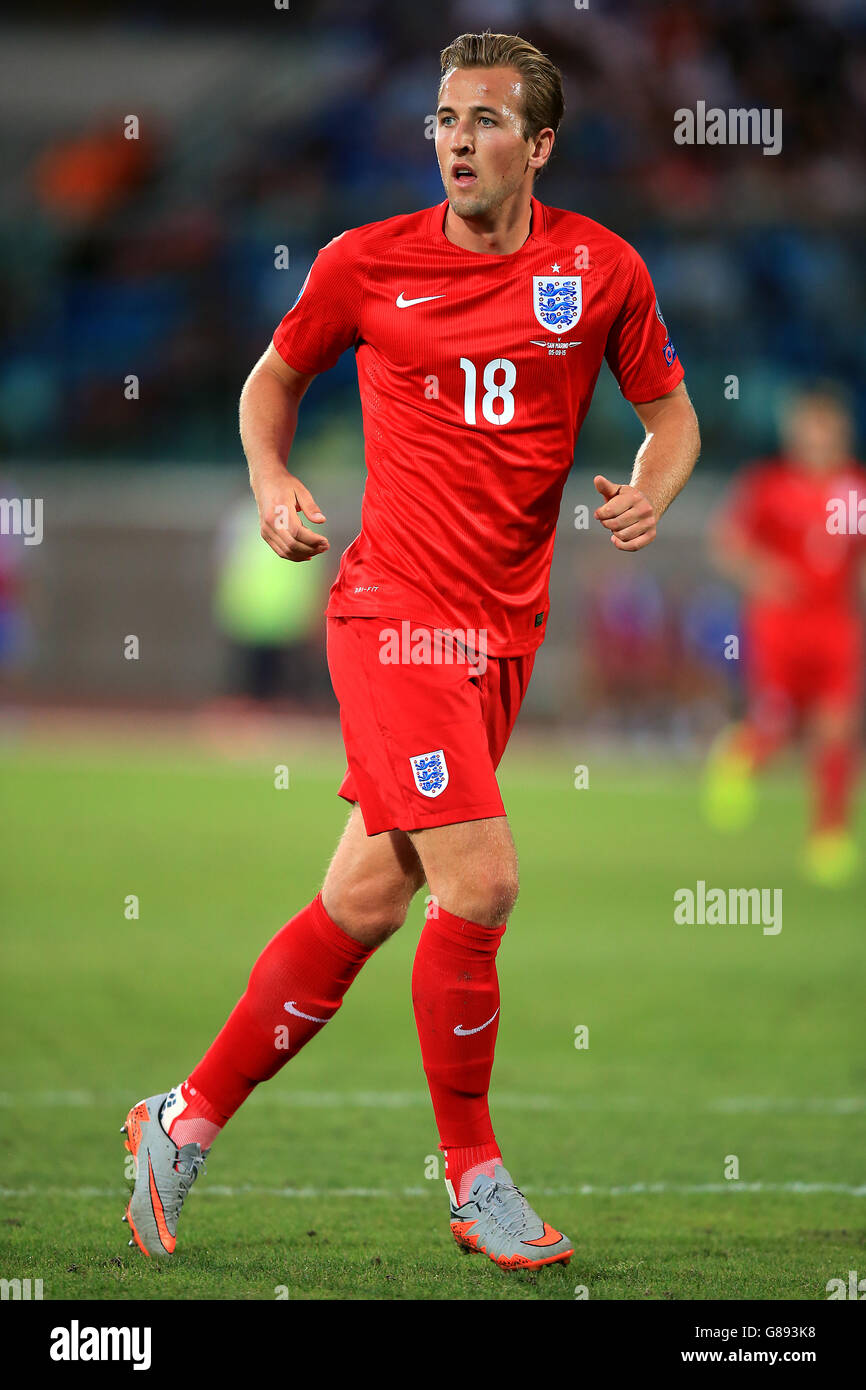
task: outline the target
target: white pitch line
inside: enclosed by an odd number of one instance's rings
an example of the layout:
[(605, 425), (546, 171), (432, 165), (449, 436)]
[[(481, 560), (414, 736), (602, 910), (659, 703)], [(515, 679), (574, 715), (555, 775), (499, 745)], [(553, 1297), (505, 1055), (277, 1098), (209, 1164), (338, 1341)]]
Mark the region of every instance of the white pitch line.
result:
[[(661, 1181), (614, 1185), (584, 1184), (537, 1188), (529, 1185), (521, 1190), (531, 1196), (599, 1196), (608, 1197), (640, 1195), (711, 1195), (735, 1193), (806, 1195), (830, 1193), (860, 1198), (866, 1197), (866, 1186), (829, 1182), (746, 1182), (740, 1181), (688, 1184)], [(439, 1194), (438, 1184), (434, 1180), (426, 1187), (380, 1188), (353, 1187), (339, 1188), (301, 1187), (271, 1187), (256, 1185), (224, 1185), (212, 1184), (195, 1188), (195, 1201), (206, 1197), (299, 1199), (362, 1198), (392, 1200), (396, 1197), (421, 1198)], [(18, 1200), (47, 1197), (70, 1200), (91, 1199), (127, 1200), (130, 1192), (126, 1187), (101, 1187), (85, 1186), (68, 1188), (31, 1186), (23, 1189), (0, 1187), (0, 1200)]]
[[(254, 1096), (252, 1104), (285, 1108), (312, 1109), (390, 1109), (429, 1108), (430, 1098), (424, 1091), (277, 1091), (265, 1089)], [(710, 1098), (700, 1101), (696, 1108), (703, 1112), (734, 1114), (762, 1113), (819, 1114), (857, 1114), (866, 1111), (866, 1097), (787, 1097), (744, 1096)], [(537, 1111), (657, 1112), (660, 1105), (644, 1096), (570, 1096), (493, 1091), (491, 1099), (494, 1108)], [(78, 1109), (115, 1106), (129, 1109), (131, 1092), (94, 1092), (83, 1090), (40, 1090), (42, 1091), (0, 1092), (0, 1108), (61, 1108)], [(687, 1099), (681, 1106), (670, 1106), (671, 1110), (694, 1112)]]
[(861, 1113), (866, 1109), (866, 1097), (808, 1098), (747, 1097), (720, 1098), (706, 1103), (709, 1110), (727, 1113), (821, 1113), (846, 1114)]

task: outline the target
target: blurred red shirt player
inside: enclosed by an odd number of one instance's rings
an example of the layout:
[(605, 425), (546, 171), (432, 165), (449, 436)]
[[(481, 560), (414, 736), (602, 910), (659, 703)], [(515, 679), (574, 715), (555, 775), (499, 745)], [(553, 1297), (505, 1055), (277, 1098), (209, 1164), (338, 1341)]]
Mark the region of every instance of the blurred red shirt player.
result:
[(751, 776), (802, 727), (812, 747), (812, 823), (805, 864), (808, 876), (821, 883), (844, 882), (855, 870), (858, 854), (849, 830), (859, 745), (859, 718), (863, 684), (863, 621), (860, 609), (860, 582), (866, 547), (866, 470), (852, 458), (852, 428), (849, 412), (831, 386), (797, 392), (783, 414), (781, 455), (752, 464), (742, 472), (714, 528), (713, 543), (717, 565), (745, 592), (741, 638), (748, 709), (741, 724), (723, 735), (710, 761), (705, 797), (709, 818), (720, 827), (741, 825), (755, 807)]

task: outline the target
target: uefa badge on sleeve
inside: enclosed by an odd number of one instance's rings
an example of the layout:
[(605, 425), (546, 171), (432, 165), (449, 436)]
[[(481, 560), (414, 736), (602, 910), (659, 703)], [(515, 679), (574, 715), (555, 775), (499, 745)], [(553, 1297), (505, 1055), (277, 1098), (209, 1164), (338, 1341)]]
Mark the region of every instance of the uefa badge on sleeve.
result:
[(443, 750), (439, 749), (421, 755), (409, 756), (416, 787), (422, 795), (433, 798), (441, 794), (448, 785), (449, 775)]

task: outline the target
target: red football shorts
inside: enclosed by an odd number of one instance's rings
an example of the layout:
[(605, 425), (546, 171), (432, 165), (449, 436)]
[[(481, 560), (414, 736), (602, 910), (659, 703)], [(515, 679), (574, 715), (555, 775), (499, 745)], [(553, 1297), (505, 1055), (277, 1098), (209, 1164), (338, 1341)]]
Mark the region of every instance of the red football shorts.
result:
[(757, 610), (746, 616), (746, 670), (750, 704), (754, 713), (782, 717), (820, 706), (849, 710), (857, 707), (862, 692), (863, 658), (862, 626), (859, 617), (842, 612), (811, 612), (785, 617)]
[[(401, 630), (401, 620), (384, 617), (329, 617), (327, 621), (327, 655), (332, 684), (340, 706), (341, 725), (348, 766), (338, 795), (359, 804), (368, 836), (399, 828), (404, 831), (504, 815), (504, 808), (495, 774), (529, 684), (536, 652), (514, 657), (489, 658), (475, 666), (461, 659), (420, 664), (383, 660), (382, 633)], [(436, 631), (412, 622), (412, 634)]]

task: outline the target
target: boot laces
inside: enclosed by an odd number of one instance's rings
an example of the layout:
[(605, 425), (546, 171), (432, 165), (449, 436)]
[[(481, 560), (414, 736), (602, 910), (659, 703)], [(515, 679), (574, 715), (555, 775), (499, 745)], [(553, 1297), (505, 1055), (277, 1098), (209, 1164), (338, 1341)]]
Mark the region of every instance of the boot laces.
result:
[(510, 1235), (517, 1236), (526, 1229), (530, 1219), (534, 1214), (526, 1198), (516, 1186), (505, 1187), (498, 1183), (485, 1195), (485, 1202), (498, 1224)]
[(170, 1219), (176, 1219), (186, 1197), (201, 1171), (206, 1171), (206, 1157), (202, 1152), (198, 1144), (189, 1144), (178, 1150), (173, 1167), (176, 1184), (165, 1205), (167, 1209), (166, 1216)]

